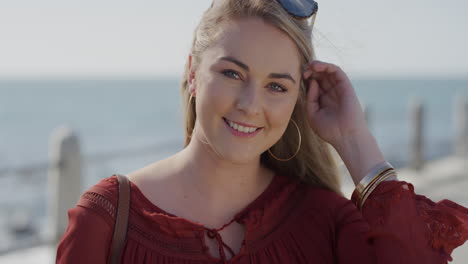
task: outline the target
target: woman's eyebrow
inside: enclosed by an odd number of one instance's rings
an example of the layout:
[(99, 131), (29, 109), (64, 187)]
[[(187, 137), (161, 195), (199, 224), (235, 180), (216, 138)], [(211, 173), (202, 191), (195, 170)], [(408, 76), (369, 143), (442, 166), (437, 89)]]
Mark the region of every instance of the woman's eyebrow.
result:
[[(249, 72), (249, 68), (246, 64), (231, 56), (224, 56), (226, 57), (222, 57), (218, 60), (223, 60), (231, 62), (242, 68), (248, 72)], [(268, 77), (270, 78), (281, 79), (287, 79), (291, 81), (295, 84), (296, 84), (296, 82), (289, 73), (270, 73)]]
[(249, 71), (249, 67), (245, 64), (233, 57), (229, 56), (225, 56), (225, 57), (220, 58), (220, 60), (223, 60), (231, 62), (237, 65), (242, 68), (248, 72)]
[(287, 79), (291, 81), (295, 84), (296, 84), (296, 82), (292, 77), (290, 74), (286, 73), (270, 73), (268, 77), (270, 78), (283, 79)]

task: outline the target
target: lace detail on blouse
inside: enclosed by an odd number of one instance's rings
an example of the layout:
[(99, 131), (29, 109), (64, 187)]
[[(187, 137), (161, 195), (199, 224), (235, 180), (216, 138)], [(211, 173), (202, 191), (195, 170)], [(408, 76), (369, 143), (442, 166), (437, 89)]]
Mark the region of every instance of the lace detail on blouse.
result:
[[(412, 241), (410, 248), (407, 243), (398, 243), (406, 248), (408, 252), (416, 252), (424, 250), (424, 247), (432, 249), (434, 253), (446, 260), (453, 260), (450, 255), (455, 248), (463, 244), (468, 238), (468, 209), (453, 202), (448, 200), (443, 200), (437, 203), (434, 202), (424, 196), (415, 194), (413, 184), (402, 181), (384, 181), (374, 191), (364, 205), (362, 212), (364, 217), (374, 229), (373, 234), (368, 235), (374, 237), (381, 235), (392, 237), (399, 241)], [(422, 233), (426, 239), (420, 242), (412, 240), (412, 234)], [(357, 193), (354, 191), (352, 197), (352, 201), (356, 204)]]
[(95, 209), (101, 209), (107, 212), (111, 218), (115, 219), (116, 215), (116, 209), (114, 205), (108, 200), (103, 196), (97, 193), (93, 192), (85, 192), (82, 196), (81, 198), (89, 202), (84, 206), (86, 206), (91, 207)]
[[(172, 237), (160, 232), (151, 232), (144, 228), (130, 221), (128, 222), (128, 234), (134, 233), (140, 239), (148, 241), (152, 248), (167, 255), (182, 257), (180, 253), (181, 252), (187, 253), (193, 255), (203, 255), (203, 249), (199, 243), (194, 243), (193, 240), (182, 240)], [(116, 207), (111, 201), (101, 194), (91, 191), (86, 191), (81, 197), (81, 198), (77, 204), (85, 207), (94, 209), (100, 212), (106, 212), (115, 222), (116, 212), (117, 212)], [(200, 238), (193, 238), (198, 242), (200, 241)]]
[(416, 200), (418, 212), (424, 220), (431, 235), (430, 243), (432, 248), (443, 251), (449, 254), (457, 247), (463, 244), (468, 237), (468, 209), (448, 200), (443, 200), (437, 203), (434, 202), (421, 195), (416, 195)]

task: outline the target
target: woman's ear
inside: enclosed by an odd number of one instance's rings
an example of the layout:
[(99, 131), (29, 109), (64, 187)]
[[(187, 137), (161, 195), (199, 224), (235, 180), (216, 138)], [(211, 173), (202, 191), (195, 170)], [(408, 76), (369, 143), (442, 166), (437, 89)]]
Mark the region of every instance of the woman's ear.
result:
[(195, 72), (192, 68), (192, 55), (190, 54), (188, 59), (189, 67), (189, 73), (188, 79), (189, 91), (193, 98), (196, 94), (195, 79)]
[(189, 91), (193, 98), (194, 97), (196, 96), (196, 91), (195, 82), (194, 73), (190, 73), (190, 76), (194, 76), (189, 78)]

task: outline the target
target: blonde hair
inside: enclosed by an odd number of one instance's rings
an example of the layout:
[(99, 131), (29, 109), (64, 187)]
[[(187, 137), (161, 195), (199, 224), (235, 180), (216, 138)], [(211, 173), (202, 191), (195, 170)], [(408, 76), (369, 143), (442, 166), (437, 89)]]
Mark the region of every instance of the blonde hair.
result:
[[(209, 9), (205, 11), (199, 24), (195, 30), (190, 53), (192, 57), (192, 71), (197, 68), (204, 51), (214, 43), (222, 33), (222, 24), (240, 18), (257, 17), (286, 33), (295, 43), (301, 56), (301, 65), (305, 64), (315, 57), (311, 39), (312, 33), (311, 20), (298, 20), (287, 13), (277, 1), (267, 0), (216, 0)], [(330, 190), (341, 195), (339, 175), (336, 164), (331, 152), (330, 145), (317, 136), (309, 126), (306, 109), (306, 100), (307, 88), (302, 81), (299, 96), (291, 117), (298, 125), (302, 138), (301, 148), (298, 154), (291, 160), (284, 162), (276, 160), (265, 151), (261, 156), (261, 162), (267, 167), (278, 173), (297, 178), (306, 183)], [(189, 63), (187, 60), (181, 86), (182, 100), (185, 107), (185, 146), (189, 145), (194, 128), (196, 119), (195, 100), (191, 96), (188, 87), (188, 80), (190, 72)], [(295, 152), (298, 145), (298, 137), (296, 127), (290, 123), (280, 140), (270, 149), (277, 157), (291, 157)]]

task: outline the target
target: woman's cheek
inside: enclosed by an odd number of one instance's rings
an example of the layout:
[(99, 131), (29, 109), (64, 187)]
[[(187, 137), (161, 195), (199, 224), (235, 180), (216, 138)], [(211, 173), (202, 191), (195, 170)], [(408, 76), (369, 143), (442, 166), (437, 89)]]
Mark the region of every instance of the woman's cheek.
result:
[(237, 95), (236, 91), (238, 91), (238, 87), (234, 84), (227, 82), (219, 82), (213, 85), (212, 93), (211, 94), (216, 101), (220, 104), (223, 104), (227, 106), (231, 103), (236, 100)]
[(290, 102), (286, 101), (282, 102), (277, 102), (276, 106), (278, 107), (271, 108), (268, 114), (268, 121), (274, 132), (275, 130), (275, 136), (279, 140), (288, 127), (292, 113), (295, 105)]

